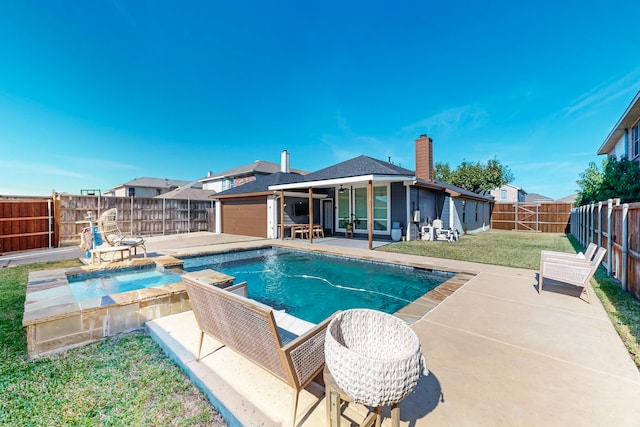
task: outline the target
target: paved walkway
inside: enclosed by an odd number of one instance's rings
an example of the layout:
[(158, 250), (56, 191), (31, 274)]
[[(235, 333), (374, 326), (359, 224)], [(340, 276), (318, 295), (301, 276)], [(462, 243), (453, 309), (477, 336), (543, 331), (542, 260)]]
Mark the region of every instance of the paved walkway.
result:
[[(537, 294), (537, 272), (450, 260), (445, 260), (294, 241), (268, 241), (290, 246), (383, 260), (397, 261), (427, 267), (471, 272), (477, 275), (419, 321), (412, 325), (420, 340), (430, 373), (401, 404), (401, 426), (640, 426), (640, 375), (597, 298), (592, 304), (550, 288)], [(194, 357), (199, 333), (191, 311), (156, 320), (148, 324), (150, 331), (166, 350), (211, 397), (231, 425), (262, 426), (288, 425), (291, 411), (292, 392), (287, 386), (229, 350), (224, 348), (196, 362)], [(326, 426), (325, 403), (322, 390), (312, 385), (300, 397), (297, 426)], [(212, 249), (204, 241), (202, 245), (185, 245), (179, 250), (195, 253)], [(227, 244), (236, 247), (248, 247), (266, 243), (248, 239)], [(347, 419), (356, 419), (362, 408), (354, 407), (344, 411)], [(204, 353), (215, 349), (216, 343), (207, 337)]]

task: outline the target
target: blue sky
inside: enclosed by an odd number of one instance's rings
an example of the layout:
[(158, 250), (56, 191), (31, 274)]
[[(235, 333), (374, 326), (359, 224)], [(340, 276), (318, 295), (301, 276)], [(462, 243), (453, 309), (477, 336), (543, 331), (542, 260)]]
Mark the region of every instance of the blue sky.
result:
[(77, 194), (83, 189), (106, 189), (141, 176), (190, 180), (261, 159), (278, 162), (283, 148), (291, 153), (291, 167), (313, 171), (362, 154), (414, 168), (414, 140), (423, 132), (433, 137), (435, 162), (447, 162), (454, 168), (464, 160), (485, 162), (495, 157), (513, 171), (516, 186), (557, 199), (576, 192), (579, 175), (592, 160), (601, 163), (597, 150), (640, 87), (637, 23), (640, 1), (503, 1), (315, 2), (283, 1), (264, 2), (76, 1), (0, 1), (0, 194), (48, 195), (53, 190)]

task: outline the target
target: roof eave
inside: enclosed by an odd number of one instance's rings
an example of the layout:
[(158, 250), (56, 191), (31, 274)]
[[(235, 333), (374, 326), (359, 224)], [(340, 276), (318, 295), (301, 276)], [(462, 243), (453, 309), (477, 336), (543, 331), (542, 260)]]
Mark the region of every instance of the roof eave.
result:
[(601, 146), (598, 150), (597, 154), (602, 155), (610, 153), (619, 139), (624, 135), (624, 131), (634, 125), (640, 116), (640, 90), (638, 92), (609, 134)]

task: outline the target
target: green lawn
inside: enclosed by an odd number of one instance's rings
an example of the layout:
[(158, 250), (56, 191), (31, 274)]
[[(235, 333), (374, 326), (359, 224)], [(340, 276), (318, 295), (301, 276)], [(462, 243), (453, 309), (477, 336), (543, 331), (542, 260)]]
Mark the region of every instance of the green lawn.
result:
[(79, 265), (78, 260), (72, 261), (26, 265), (0, 270), (0, 426), (102, 425), (117, 426), (148, 425), (159, 426), (225, 426), (225, 422), (209, 403), (203, 393), (193, 385), (183, 372), (165, 355), (157, 344), (145, 333), (137, 332), (106, 339), (99, 342), (52, 356), (30, 361), (26, 357), (26, 341), (21, 323), (29, 270), (61, 268)]
[[(487, 232), (461, 236), (460, 240), (454, 243), (421, 241), (399, 242), (378, 248), (377, 250), (451, 259), (538, 270), (540, 259), (540, 251), (544, 249), (576, 253), (585, 250), (571, 235), (552, 233), (535, 233), (492, 230)], [(596, 294), (603, 304), (610, 318), (636, 365), (640, 368), (640, 302), (622, 290), (619, 283), (608, 277), (604, 268), (600, 267), (592, 282)]]

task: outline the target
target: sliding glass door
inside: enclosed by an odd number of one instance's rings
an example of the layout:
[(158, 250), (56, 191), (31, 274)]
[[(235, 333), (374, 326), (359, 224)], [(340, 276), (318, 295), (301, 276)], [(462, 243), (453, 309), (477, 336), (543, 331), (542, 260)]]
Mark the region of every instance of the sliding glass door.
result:
[[(367, 213), (369, 204), (367, 194), (367, 187), (354, 187), (341, 191), (337, 191), (338, 215), (338, 229), (344, 231), (350, 222), (355, 230), (364, 231), (368, 231), (368, 217)], [(383, 233), (389, 231), (389, 224), (390, 206), (388, 200), (389, 186), (373, 186), (373, 231)]]

